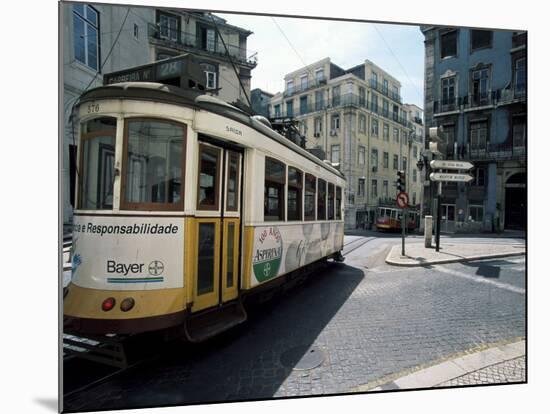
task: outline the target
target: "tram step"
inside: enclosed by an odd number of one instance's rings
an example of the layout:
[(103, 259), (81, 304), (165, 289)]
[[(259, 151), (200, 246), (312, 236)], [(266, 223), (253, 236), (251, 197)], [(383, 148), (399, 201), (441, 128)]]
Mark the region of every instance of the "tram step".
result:
[(243, 322), (247, 320), (247, 314), (241, 300), (195, 315), (191, 315), (186, 321), (184, 326), (186, 338), (191, 342), (195, 343), (204, 341)]

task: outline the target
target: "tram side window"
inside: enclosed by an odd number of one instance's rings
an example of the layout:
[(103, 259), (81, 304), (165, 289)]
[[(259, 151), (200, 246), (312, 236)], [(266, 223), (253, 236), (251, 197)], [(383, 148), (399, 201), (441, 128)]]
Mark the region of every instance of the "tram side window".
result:
[(302, 220), (302, 176), (303, 178), (302, 172), (297, 169), (292, 167), (288, 167), (288, 185), (287, 216), (288, 220)]
[(341, 187), (336, 187), (336, 202), (335, 219), (337, 220), (341, 220), (341, 205), (342, 195), (342, 191)]
[(334, 220), (334, 201), (335, 197), (334, 188), (334, 184), (330, 183), (328, 185), (328, 220)]
[(199, 174), (198, 193), (197, 208), (203, 210), (217, 210), (219, 206), (218, 194), (219, 182), (219, 176), (221, 152), (219, 149), (202, 144), (200, 144), (199, 155)]
[(318, 181), (318, 187), (317, 210), (317, 220), (326, 220), (326, 183), (324, 180), (320, 179)]
[(184, 125), (166, 121), (142, 119), (128, 119), (126, 123), (124, 165), (123, 180), (123, 194), (122, 207), (139, 210), (149, 210), (153, 209), (168, 210), (183, 209), (184, 158), (185, 138), (186, 129)]
[(81, 125), (81, 139), (82, 147), (80, 163), (79, 204), (79, 208), (94, 210), (109, 209), (113, 209), (113, 196), (115, 147), (116, 119), (104, 117), (92, 120)]
[(305, 174), (305, 188), (304, 211), (304, 220), (316, 220), (315, 208), (316, 188), (316, 177), (309, 174)]
[(285, 164), (279, 162), (270, 158), (266, 158), (265, 167), (264, 205), (264, 221), (284, 221), (284, 199), (285, 177)]
[(238, 211), (238, 199), (239, 195), (238, 190), (239, 185), (238, 181), (239, 177), (239, 153), (229, 152), (229, 164), (228, 168), (227, 193), (226, 207), (228, 211)]

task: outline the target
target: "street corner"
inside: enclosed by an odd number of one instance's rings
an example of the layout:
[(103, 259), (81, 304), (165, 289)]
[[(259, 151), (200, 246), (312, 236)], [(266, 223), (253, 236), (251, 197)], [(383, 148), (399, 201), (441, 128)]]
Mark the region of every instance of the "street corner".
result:
[(433, 388), (463, 385), (479, 385), (497, 383), (520, 383), (526, 381), (526, 347), (524, 338), (516, 338), (511, 340), (475, 348), (437, 360), (432, 363), (424, 364), (402, 372), (394, 374), (357, 388), (353, 391), (372, 392), (394, 390)]
[(423, 243), (410, 243), (405, 246), (405, 255), (402, 255), (402, 245), (393, 246), (386, 258), (386, 263), (390, 265), (410, 267), (471, 261), (486, 259), (525, 255), (526, 249), (525, 245), (517, 243), (511, 244), (506, 244), (486, 242), (480, 243), (481, 242), (469, 243), (462, 242), (458, 243), (446, 243), (440, 247), (439, 252), (433, 247), (425, 247)]

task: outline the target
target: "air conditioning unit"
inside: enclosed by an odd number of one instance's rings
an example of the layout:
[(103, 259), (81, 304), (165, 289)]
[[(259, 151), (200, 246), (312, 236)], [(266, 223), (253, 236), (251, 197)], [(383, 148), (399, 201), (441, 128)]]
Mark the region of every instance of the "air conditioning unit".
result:
[(330, 132), (330, 136), (335, 136), (337, 135), (337, 131), (334, 129), (333, 128)]

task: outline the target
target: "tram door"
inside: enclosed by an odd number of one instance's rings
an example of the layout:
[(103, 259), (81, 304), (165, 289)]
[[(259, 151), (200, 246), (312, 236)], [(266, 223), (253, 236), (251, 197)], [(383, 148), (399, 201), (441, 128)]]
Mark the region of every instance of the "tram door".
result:
[(236, 151), (224, 148), (204, 142), (199, 142), (197, 197), (197, 213), (193, 233), (194, 253), (193, 304), (192, 311), (196, 311), (214, 306), (236, 299), (238, 295), (240, 265), (241, 193), (242, 154)]

